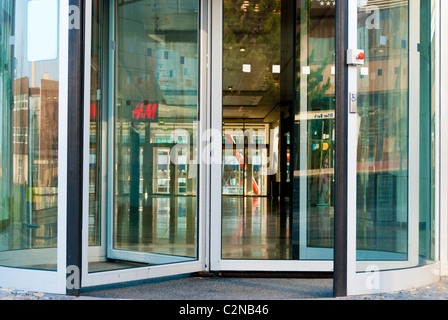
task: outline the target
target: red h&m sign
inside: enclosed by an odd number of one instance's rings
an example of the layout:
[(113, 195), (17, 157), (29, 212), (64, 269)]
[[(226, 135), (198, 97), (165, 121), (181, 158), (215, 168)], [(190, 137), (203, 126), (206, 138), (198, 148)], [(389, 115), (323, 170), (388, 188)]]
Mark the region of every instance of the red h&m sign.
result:
[(158, 104), (156, 103), (154, 104), (137, 104), (136, 108), (132, 111), (132, 120), (149, 121), (158, 121)]

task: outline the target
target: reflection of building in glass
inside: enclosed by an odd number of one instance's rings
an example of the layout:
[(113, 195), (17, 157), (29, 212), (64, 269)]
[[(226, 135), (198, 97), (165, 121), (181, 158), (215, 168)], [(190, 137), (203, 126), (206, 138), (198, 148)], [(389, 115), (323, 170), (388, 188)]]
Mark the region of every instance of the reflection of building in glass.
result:
[(58, 132), (58, 82), (45, 79), (41, 79), (40, 87), (29, 87), (30, 81), (28, 76), (14, 81), (13, 132), (13, 166), (14, 210), (15, 214), (24, 216), (17, 221), (27, 222), (16, 226), (18, 232), (14, 232), (13, 241), (15, 248), (32, 247), (44, 247), (56, 245), (57, 212)]
[(29, 78), (15, 79), (13, 85), (13, 108), (11, 133), (12, 139), (12, 170), (12, 197), (15, 201), (10, 201), (9, 208), (9, 219), (8, 223), (9, 237), (8, 243), (10, 249), (21, 249), (29, 247), (31, 239), (31, 222), (28, 215), (29, 209), (27, 205), (27, 192), (29, 184), (29, 109)]
[[(185, 1), (179, 2), (168, 0), (164, 6), (152, 6), (151, 1), (130, 2), (117, 7), (117, 14), (116, 83), (116, 99), (113, 104), (114, 126), (114, 177), (115, 181), (114, 216), (116, 223), (113, 228), (115, 233), (113, 255), (118, 254), (114, 249), (137, 248), (153, 253), (163, 253), (170, 249), (177, 254), (183, 252), (192, 257), (196, 256), (194, 239), (196, 234), (197, 158), (195, 158), (197, 141), (198, 99), (198, 21), (197, 1)], [(157, 109), (154, 119), (151, 112), (156, 105)]]
[[(410, 60), (408, 29), (399, 27), (408, 19), (409, 10), (407, 6), (394, 5), (380, 10), (380, 25), (378, 29), (371, 29), (361, 26), (358, 30), (358, 37), (361, 48), (365, 48), (366, 62), (358, 71), (358, 112), (359, 116), (358, 159), (358, 170), (357, 189), (359, 194), (357, 203), (358, 221), (358, 250), (379, 250), (398, 253), (396, 259), (406, 259), (406, 255), (398, 256), (407, 252), (406, 229), (408, 221), (408, 200), (405, 193), (408, 183), (408, 113), (410, 109), (409, 92), (409, 77), (408, 72)], [(368, 14), (361, 10), (361, 17)]]
[(14, 80), (14, 93), (13, 116), (13, 132), (12, 136), (13, 144), (13, 184), (18, 185), (27, 186), (29, 182), (28, 175), (29, 127), (29, 97), (30, 93), (29, 86), (29, 78), (21, 78), (23, 79)]

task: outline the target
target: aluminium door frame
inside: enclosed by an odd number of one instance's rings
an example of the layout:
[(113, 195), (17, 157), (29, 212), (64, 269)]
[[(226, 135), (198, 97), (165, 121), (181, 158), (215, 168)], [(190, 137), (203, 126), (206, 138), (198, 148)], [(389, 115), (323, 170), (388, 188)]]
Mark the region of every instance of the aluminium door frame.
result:
[(223, 0), (218, 1), (213, 1), (211, 11), (211, 18), (212, 22), (211, 27), (212, 40), (211, 47), (211, 64), (213, 67), (211, 73), (211, 126), (212, 130), (216, 135), (215, 139), (210, 139), (214, 154), (210, 165), (211, 171), (210, 177), (211, 181), (210, 195), (211, 199), (210, 206), (210, 269), (213, 271), (266, 271), (289, 272), (329, 272), (333, 271), (333, 260), (281, 260), (235, 259), (221, 259), (221, 232), (222, 228), (221, 213), (222, 209), (221, 204), (221, 180), (222, 168), (220, 162), (222, 158), (222, 143), (221, 139), (222, 129), (222, 64), (223, 58), (222, 54), (223, 44)]
[[(57, 211), (57, 244), (55, 248), (45, 249), (44, 254), (50, 250), (52, 256), (56, 250), (56, 270), (54, 271), (31, 269), (26, 269), (18, 267), (12, 267), (0, 266), (0, 285), (4, 287), (9, 287), (18, 289), (59, 294), (67, 294), (67, 241), (69, 237), (67, 227), (67, 188), (68, 136), (68, 98), (69, 76), (71, 71), (69, 65), (69, 4), (69, 0), (60, 0), (58, 9), (59, 21), (58, 39), (59, 43), (58, 48), (58, 69), (59, 82), (58, 89), (59, 93), (58, 118), (58, 188)], [(39, 249), (27, 249), (13, 252), (22, 254), (24, 259), (29, 259), (29, 254), (32, 259), (39, 259)]]
[(439, 155), (437, 159), (439, 162), (438, 170), (439, 174), (439, 179), (435, 181), (440, 185), (436, 187), (437, 195), (440, 199), (438, 203), (440, 212), (439, 224), (440, 228), (439, 248), (441, 267), (441, 275), (444, 276), (448, 275), (448, 186), (448, 143), (441, 143), (448, 140), (448, 126), (442, 124), (448, 122), (448, 109), (440, 106), (448, 101), (448, 90), (441, 90), (440, 88), (448, 88), (448, 19), (440, 19), (448, 15), (448, 2), (440, 0), (438, 17), (439, 19), (439, 33), (440, 48), (435, 51), (440, 53), (440, 61), (439, 72), (439, 93), (437, 96), (439, 103), (438, 109), (440, 114), (436, 123), (436, 127), (440, 128), (436, 132), (440, 132), (439, 142), (437, 144), (439, 151)]
[[(89, 161), (89, 114), (84, 114), (84, 149), (83, 157), (84, 161), (83, 174), (83, 234), (82, 241), (83, 253), (81, 286), (85, 287), (168, 276), (181, 274), (185, 274), (203, 271), (207, 269), (206, 251), (206, 239), (208, 232), (206, 213), (207, 206), (208, 170), (203, 161), (198, 164), (197, 223), (197, 258), (193, 261), (168, 264), (98, 272), (88, 272), (89, 257), (107, 257), (107, 252), (112, 243), (112, 214), (114, 206), (114, 176), (113, 172), (114, 156), (114, 148), (113, 134), (114, 120), (112, 110), (114, 74), (114, 59), (113, 40), (115, 39), (114, 24), (115, 10), (115, 0), (103, 0), (103, 4), (107, 6), (109, 12), (106, 16), (104, 22), (109, 30), (109, 36), (107, 40), (108, 56), (108, 61), (105, 65), (107, 69), (107, 79), (101, 83), (104, 83), (102, 96), (108, 101), (102, 106), (108, 119), (101, 119), (104, 129), (101, 133), (103, 169), (101, 173), (101, 220), (108, 219), (106, 223), (100, 224), (106, 228), (101, 230), (102, 245), (89, 247), (88, 241), (89, 179), (88, 165)], [(208, 80), (207, 54), (209, 41), (208, 14), (209, 8), (208, 1), (199, 0), (199, 29), (198, 33), (199, 45), (199, 82), (198, 99), (199, 105), (198, 112), (198, 132), (206, 131), (207, 122), (201, 119), (208, 119), (208, 98), (207, 94)], [(91, 42), (92, 0), (86, 0), (87, 13), (86, 20), (85, 78), (85, 97), (84, 104), (85, 110), (89, 110), (90, 102), (90, 84)], [(202, 155), (203, 146), (206, 142), (198, 139), (199, 159)]]

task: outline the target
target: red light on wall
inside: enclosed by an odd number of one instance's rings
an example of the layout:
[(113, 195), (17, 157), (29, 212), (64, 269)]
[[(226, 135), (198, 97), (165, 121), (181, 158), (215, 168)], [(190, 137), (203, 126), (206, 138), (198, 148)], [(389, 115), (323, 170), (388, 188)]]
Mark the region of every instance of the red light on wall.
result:
[(94, 103), (93, 102), (90, 106), (90, 120), (92, 120), (96, 119), (97, 112), (96, 108), (96, 104)]

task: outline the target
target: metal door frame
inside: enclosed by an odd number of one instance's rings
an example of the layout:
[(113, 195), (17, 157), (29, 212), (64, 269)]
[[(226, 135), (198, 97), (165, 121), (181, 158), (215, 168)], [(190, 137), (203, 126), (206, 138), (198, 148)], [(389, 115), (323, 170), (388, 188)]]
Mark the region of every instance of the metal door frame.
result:
[[(104, 129), (101, 133), (103, 156), (101, 162), (104, 168), (101, 173), (101, 221), (108, 220), (101, 225), (106, 228), (101, 230), (102, 245), (95, 247), (89, 247), (88, 238), (89, 174), (88, 170), (89, 158), (89, 126), (90, 120), (88, 112), (84, 114), (84, 155), (83, 178), (85, 182), (83, 186), (83, 229), (82, 244), (83, 250), (82, 287), (88, 287), (98, 285), (190, 273), (207, 270), (206, 255), (207, 222), (208, 180), (208, 169), (204, 162), (198, 163), (197, 224), (197, 258), (192, 261), (145, 267), (140, 267), (118, 270), (89, 273), (88, 268), (89, 256), (101, 256), (106, 257), (112, 243), (112, 213), (114, 206), (113, 188), (114, 184), (113, 156), (114, 148), (113, 133), (114, 118), (110, 111), (113, 98), (114, 68), (114, 57), (112, 42), (115, 36), (113, 16), (115, 17), (114, 7), (115, 0), (104, 0), (104, 4), (108, 7), (107, 21), (104, 22), (109, 31), (108, 49), (109, 47), (108, 62), (105, 66), (108, 70), (106, 83), (102, 97), (108, 101), (102, 104), (107, 118), (101, 119)], [(200, 132), (205, 132), (208, 122), (203, 120), (208, 118), (208, 100), (207, 89), (209, 80), (208, 75), (207, 55), (209, 42), (209, 8), (208, 1), (200, 1), (199, 24), (199, 84), (198, 97), (199, 101), (198, 128)], [(90, 88), (91, 38), (92, 0), (86, 0), (87, 11), (86, 15), (85, 82), (85, 96), (84, 105), (86, 111), (90, 109)], [(124, 256), (120, 255), (115, 256), (128, 259), (137, 258), (141, 254), (133, 252), (123, 252)], [(198, 140), (198, 158), (204, 156), (202, 151), (206, 141)]]
[(266, 271), (289, 272), (293, 271), (302, 272), (329, 272), (333, 271), (333, 260), (283, 260), (223, 259), (221, 257), (221, 232), (222, 228), (221, 215), (221, 180), (222, 168), (220, 162), (222, 158), (222, 78), (223, 20), (223, 0), (219, 1), (213, 1), (211, 17), (212, 21), (211, 32), (213, 35), (211, 46), (211, 63), (213, 67), (211, 73), (211, 115), (212, 120), (211, 125), (212, 131), (215, 136), (211, 139), (215, 160), (211, 162), (211, 187), (210, 191), (211, 197), (210, 249), (210, 267), (212, 271)]

